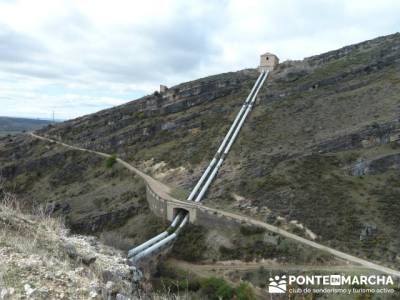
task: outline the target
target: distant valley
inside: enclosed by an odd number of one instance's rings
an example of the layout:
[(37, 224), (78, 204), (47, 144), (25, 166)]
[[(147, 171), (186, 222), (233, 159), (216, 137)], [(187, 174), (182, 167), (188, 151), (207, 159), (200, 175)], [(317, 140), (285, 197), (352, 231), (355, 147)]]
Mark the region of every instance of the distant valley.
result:
[(48, 120), (32, 119), (26, 118), (4, 117), (0, 117), (0, 136), (14, 135), (15, 134), (20, 133), (24, 131), (36, 130), (54, 122)]

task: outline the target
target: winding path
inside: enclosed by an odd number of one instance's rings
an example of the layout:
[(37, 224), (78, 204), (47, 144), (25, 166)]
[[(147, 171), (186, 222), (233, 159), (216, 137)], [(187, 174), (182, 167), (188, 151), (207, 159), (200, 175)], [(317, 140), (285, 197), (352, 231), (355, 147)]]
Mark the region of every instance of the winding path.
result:
[[(192, 205), (199, 206), (203, 209), (210, 211), (218, 215), (222, 215), (245, 223), (261, 227), (265, 229), (300, 243), (328, 253), (338, 258), (360, 265), (369, 269), (375, 270), (381, 273), (389, 274), (394, 276), (400, 278), (400, 271), (389, 268), (354, 256), (315, 242), (294, 234), (275, 226), (249, 217), (205, 206), (194, 202)], [(171, 190), (169, 187), (146, 174), (121, 159), (117, 158), (117, 162), (119, 163), (129, 170), (141, 177), (160, 198), (179, 203), (183, 202), (187, 203), (187, 201), (182, 201), (175, 198), (170, 195)], [(100, 152), (66, 144), (62, 142), (45, 137), (40, 136), (34, 133), (29, 133), (29, 135), (35, 138), (52, 143), (54, 143), (71, 149), (95, 154), (107, 158), (112, 155)]]

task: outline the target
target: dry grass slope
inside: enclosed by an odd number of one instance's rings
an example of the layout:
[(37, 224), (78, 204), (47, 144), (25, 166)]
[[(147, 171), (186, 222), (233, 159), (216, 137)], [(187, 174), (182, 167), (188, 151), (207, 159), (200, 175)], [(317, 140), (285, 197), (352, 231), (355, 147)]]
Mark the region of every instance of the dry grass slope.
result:
[(129, 282), (130, 270), (119, 252), (99, 243), (93, 238), (74, 235), (69, 235), (61, 219), (53, 218), (44, 213), (44, 209), (37, 209), (35, 215), (30, 215), (23, 213), (13, 195), (4, 192), (0, 205), (0, 299), (7, 299), (102, 299), (119, 294), (131, 294), (131, 286)]

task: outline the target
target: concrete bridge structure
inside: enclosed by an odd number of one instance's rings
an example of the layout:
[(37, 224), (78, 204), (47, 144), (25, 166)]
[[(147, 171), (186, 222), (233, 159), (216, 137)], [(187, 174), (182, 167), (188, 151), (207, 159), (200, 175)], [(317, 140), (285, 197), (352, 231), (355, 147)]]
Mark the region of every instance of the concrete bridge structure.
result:
[(195, 224), (197, 219), (197, 211), (201, 205), (198, 203), (173, 199), (163, 199), (153, 191), (150, 185), (146, 185), (146, 196), (149, 206), (150, 210), (157, 216), (167, 220), (172, 221), (178, 213), (180, 211), (186, 211), (189, 215), (189, 222)]
[(196, 225), (200, 225), (204, 227), (209, 228), (232, 226), (239, 226), (246, 223), (252, 225), (244, 220), (246, 219), (239, 219), (221, 212), (217, 209), (205, 206), (197, 202), (179, 200), (170, 196), (164, 198), (154, 191), (151, 184), (146, 184), (146, 197), (150, 210), (157, 216), (166, 220), (172, 221), (178, 214), (181, 211), (187, 212), (189, 216), (189, 223)]

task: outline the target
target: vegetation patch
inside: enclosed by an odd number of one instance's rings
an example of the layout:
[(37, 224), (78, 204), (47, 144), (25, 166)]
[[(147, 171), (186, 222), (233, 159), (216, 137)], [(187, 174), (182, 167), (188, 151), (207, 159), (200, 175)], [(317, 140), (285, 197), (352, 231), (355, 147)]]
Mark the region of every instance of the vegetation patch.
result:
[(106, 159), (106, 167), (108, 168), (112, 168), (117, 161), (117, 156), (116, 154), (112, 154), (111, 156)]
[(206, 231), (203, 227), (194, 225), (187, 225), (180, 234), (179, 237), (175, 243), (173, 248), (172, 253), (177, 258), (189, 261), (197, 261), (202, 260), (207, 250), (206, 237)]
[(250, 225), (243, 225), (243, 223), (240, 227), (240, 233), (246, 236), (254, 235), (258, 234), (262, 234), (266, 232), (266, 229), (258, 226)]
[(200, 284), (200, 293), (205, 299), (216, 300), (229, 300), (233, 299), (244, 300), (250, 300), (257, 299), (254, 292), (250, 285), (244, 282), (241, 283), (235, 288), (228, 284), (224, 279), (215, 277), (211, 277), (202, 280)]
[(192, 273), (180, 269), (166, 263), (160, 263), (158, 266), (156, 271), (151, 280), (152, 281), (152, 285), (156, 292), (165, 294), (169, 293), (179, 295), (187, 299), (229, 300), (233, 299), (248, 300), (256, 299), (255, 293), (250, 285), (246, 283), (241, 283), (236, 287), (229, 283), (224, 279), (220, 277), (208, 277), (200, 278)]

